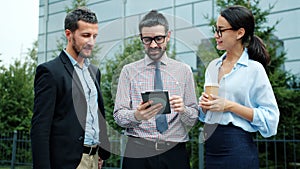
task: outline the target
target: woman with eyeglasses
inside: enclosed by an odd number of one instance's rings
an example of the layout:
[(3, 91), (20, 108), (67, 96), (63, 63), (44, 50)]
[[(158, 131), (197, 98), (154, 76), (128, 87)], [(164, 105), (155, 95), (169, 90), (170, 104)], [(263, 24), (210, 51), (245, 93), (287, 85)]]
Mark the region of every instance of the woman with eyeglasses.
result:
[(219, 168), (226, 169), (231, 169), (235, 168), (242, 169), (259, 169), (259, 164), (257, 147), (253, 141), (252, 134), (257, 131), (264, 137), (269, 137), (276, 134), (279, 120), (279, 109), (272, 88), (265, 70), (270, 60), (270, 58), (263, 42), (258, 36), (254, 35), (255, 22), (251, 11), (244, 7), (240, 6), (231, 6), (221, 11), (217, 19), (214, 36), (216, 40), (218, 50), (225, 50), (225, 52), (221, 57), (210, 62), (206, 70), (205, 79), (205, 86), (214, 83), (218, 84), (218, 95), (208, 95), (206, 90), (202, 95), (199, 100), (200, 111), (199, 120), (205, 123), (203, 136), (205, 140), (206, 159), (205, 159), (206, 169), (215, 169)]

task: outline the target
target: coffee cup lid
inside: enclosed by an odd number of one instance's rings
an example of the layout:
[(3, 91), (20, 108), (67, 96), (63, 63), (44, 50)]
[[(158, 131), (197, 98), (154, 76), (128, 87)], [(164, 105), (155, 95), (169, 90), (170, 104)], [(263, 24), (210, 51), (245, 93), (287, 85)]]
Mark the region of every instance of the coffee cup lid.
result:
[(205, 87), (208, 86), (214, 86), (219, 87), (219, 84), (217, 83), (205, 83), (204, 87), (205, 85)]

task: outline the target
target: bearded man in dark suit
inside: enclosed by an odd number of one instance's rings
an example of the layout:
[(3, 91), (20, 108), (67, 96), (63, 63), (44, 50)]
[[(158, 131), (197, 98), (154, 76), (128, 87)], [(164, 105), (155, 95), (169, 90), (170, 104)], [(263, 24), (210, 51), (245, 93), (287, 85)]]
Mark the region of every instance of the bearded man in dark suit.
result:
[(91, 56), (98, 32), (98, 21), (95, 13), (84, 7), (81, 7), (68, 13), (65, 19), (65, 34), (68, 42), (66, 48), (54, 59), (38, 66), (36, 70), (34, 85), (35, 98), (34, 99), (34, 111), (32, 119), (31, 138), (32, 144), (33, 168), (40, 169), (98, 169), (100, 163), (110, 157), (109, 147), (110, 147), (107, 134), (103, 99), (101, 94), (100, 83), (101, 74), (98, 68), (90, 63), (89, 59)]

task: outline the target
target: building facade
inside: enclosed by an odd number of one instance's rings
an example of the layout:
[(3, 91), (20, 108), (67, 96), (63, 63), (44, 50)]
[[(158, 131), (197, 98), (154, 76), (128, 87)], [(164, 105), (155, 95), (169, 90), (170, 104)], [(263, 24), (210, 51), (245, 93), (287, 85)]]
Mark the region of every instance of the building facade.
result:
[[(138, 36), (138, 24), (142, 16), (153, 8), (165, 14), (168, 18), (172, 35), (171, 44), (171, 48), (176, 50), (176, 59), (180, 60), (190, 65), (193, 69), (197, 69), (197, 50), (199, 45), (208, 39), (214, 37), (209, 23), (209, 19), (217, 17), (219, 15), (215, 0), (153, 0), (149, 1), (133, 0), (89, 0), (86, 5), (91, 9), (96, 12), (99, 22), (99, 34), (97, 41), (98, 46), (102, 49), (96, 54), (99, 55), (100, 62), (112, 57), (122, 49), (123, 44), (126, 39)], [(286, 51), (286, 61), (283, 68), (299, 77), (300, 75), (300, 57), (297, 51), (297, 47), (300, 42), (300, 21), (296, 18), (300, 16), (300, 1), (296, 0), (269, 0), (260, 2), (260, 6), (263, 10), (268, 9), (269, 5), (275, 5), (268, 18), (267, 25), (273, 25), (279, 20), (275, 34), (279, 40), (283, 42), (283, 50)], [(64, 19), (66, 15), (66, 8), (71, 7), (73, 0), (40, 0), (39, 25), (39, 33), (38, 40), (39, 44), (38, 51), (38, 63), (42, 63), (55, 57), (58, 49), (57, 44), (64, 36)]]

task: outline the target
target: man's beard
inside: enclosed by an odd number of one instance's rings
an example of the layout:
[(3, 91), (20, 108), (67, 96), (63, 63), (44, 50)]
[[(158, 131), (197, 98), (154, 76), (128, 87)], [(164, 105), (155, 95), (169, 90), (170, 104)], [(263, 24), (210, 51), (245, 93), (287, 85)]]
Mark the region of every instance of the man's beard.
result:
[[(74, 37), (73, 39), (72, 47), (73, 49), (79, 57), (86, 58), (90, 58), (91, 56), (92, 55), (87, 55), (83, 53), (85, 52), (82, 52), (86, 47), (87, 49), (90, 48), (88, 45), (84, 45), (81, 49), (80, 46), (76, 45), (76, 41)], [(91, 48), (90, 50), (92, 50)]]
[[(160, 59), (164, 54), (166, 50), (166, 47), (157, 47), (155, 48), (149, 48), (146, 50), (145, 51), (146, 53), (149, 57), (151, 59), (154, 61), (156, 61)], [(158, 53), (156, 54), (151, 54), (151, 51), (158, 51)]]

